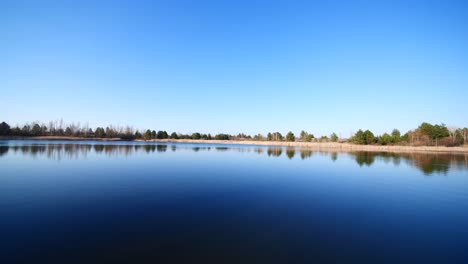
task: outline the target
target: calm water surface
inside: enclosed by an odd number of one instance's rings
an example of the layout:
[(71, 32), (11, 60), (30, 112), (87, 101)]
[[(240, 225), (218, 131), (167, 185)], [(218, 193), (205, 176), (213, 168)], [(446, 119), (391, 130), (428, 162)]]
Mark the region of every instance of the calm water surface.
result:
[(348, 263), (352, 262), (393, 263), (468, 263), (468, 154), (455, 155), (313, 152), (299, 149), (275, 147), (190, 144), (165, 144), (40, 141), (0, 141), (0, 263), (20, 262), (134, 262), (143, 260), (172, 263)]

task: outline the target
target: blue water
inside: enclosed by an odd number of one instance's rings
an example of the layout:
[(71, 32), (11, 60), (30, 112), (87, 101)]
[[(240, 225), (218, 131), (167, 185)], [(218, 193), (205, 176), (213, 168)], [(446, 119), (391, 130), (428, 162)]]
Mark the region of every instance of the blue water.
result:
[(0, 263), (28, 262), (89, 263), (150, 261), (154, 263), (309, 263), (468, 263), (468, 154), (457, 155), (313, 152), (299, 149), (280, 147), (192, 144), (152, 144), (125, 142), (109, 143), (86, 141), (0, 141)]

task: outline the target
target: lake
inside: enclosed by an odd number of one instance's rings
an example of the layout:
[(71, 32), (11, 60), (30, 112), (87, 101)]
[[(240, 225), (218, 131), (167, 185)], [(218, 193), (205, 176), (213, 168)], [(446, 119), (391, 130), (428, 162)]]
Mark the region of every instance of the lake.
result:
[(468, 263), (468, 154), (420, 154), (319, 152), (283, 147), (200, 144), (172, 144), (84, 141), (0, 141), (0, 263), (21, 262), (135, 262), (151, 260), (155, 263), (348, 263), (352, 262), (393, 263)]

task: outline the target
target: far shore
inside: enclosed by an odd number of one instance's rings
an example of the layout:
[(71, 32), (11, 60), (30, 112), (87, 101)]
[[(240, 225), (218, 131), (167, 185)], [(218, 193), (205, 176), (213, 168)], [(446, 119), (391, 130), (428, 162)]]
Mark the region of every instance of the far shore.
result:
[(92, 138), (80, 137), (60, 136), (41, 136), (33, 137), (13, 136), (0, 136), (0, 140), (60, 140), (79, 141), (83, 140), (90, 141), (126, 141), (120, 138)]
[[(151, 140), (132, 140), (136, 142), (182, 143), (203, 144), (219, 144), (242, 145), (280, 146), (293, 147), (297, 147), (320, 151), (328, 151), (351, 152), (359, 151), (378, 152), (412, 152), (435, 153), (468, 153), (468, 145), (455, 147), (433, 146), (398, 146), (366, 145), (360, 145), (348, 143), (326, 142), (297, 142), (275, 141), (264, 141), (242, 140), (203, 140), (181, 139), (155, 139)], [(128, 141), (118, 138), (93, 138), (77, 137), (55, 136), (23, 137), (8, 137), (2, 136), (0, 140), (64, 140), (77, 141), (81, 140), (92, 141)]]

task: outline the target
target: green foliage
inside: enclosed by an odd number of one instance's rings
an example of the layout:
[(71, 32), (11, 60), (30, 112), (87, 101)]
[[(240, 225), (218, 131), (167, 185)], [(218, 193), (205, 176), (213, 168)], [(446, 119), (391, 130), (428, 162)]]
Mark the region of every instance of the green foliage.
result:
[(169, 136), (167, 132), (165, 131), (158, 131), (156, 137), (158, 139), (165, 139), (169, 138)]
[(241, 139), (250, 138), (252, 137), (243, 133), (239, 133), (237, 136), (237, 138)]
[(142, 134), (137, 130), (135, 133), (134, 137), (137, 139), (141, 139), (142, 138)]
[(267, 141), (272, 141), (273, 139), (273, 135), (269, 132), (267, 135)]
[(283, 137), (281, 133), (280, 132), (276, 132), (272, 134), (273, 141), (282, 141), (283, 139)]
[(397, 143), (401, 141), (401, 134), (399, 130), (397, 129), (393, 129), (393, 130), (391, 134), (391, 143)]
[(176, 132), (172, 132), (174, 133), (171, 133), (170, 138), (173, 139), (179, 139), (179, 138)]
[(101, 127), (97, 127), (95, 131), (95, 133), (94, 133), (96, 138), (101, 138), (105, 137), (105, 132), (103, 128)]
[(327, 136), (321, 136), (319, 140), (321, 142), (328, 142), (329, 140)]
[(305, 141), (308, 135), (308, 133), (303, 130), (300, 132), (300, 139)]
[(351, 139), (352, 142), (358, 144), (365, 144), (364, 132), (360, 129), (359, 129)]
[(152, 139), (152, 135), (150, 130), (149, 129), (147, 130), (146, 131), (143, 136), (143, 138), (146, 142), (146, 140), (150, 140)]
[(301, 139), (305, 139), (305, 138), (307, 134), (308, 133), (303, 130), (301, 130), (301, 134), (300, 132), (299, 136)]
[(196, 140), (202, 139), (201, 138), (201, 134), (197, 132), (195, 133), (193, 133), (191, 137), (191, 139)]
[(254, 140), (259, 141), (264, 140), (264, 139), (263, 135), (259, 133), (260, 134), (258, 134), (254, 136)]
[(364, 132), (365, 144), (370, 144), (374, 143), (374, 138), (375, 138), (373, 133), (369, 130), (367, 130)]
[(15, 127), (10, 130), (10, 135), (22, 135), (22, 132), (20, 128), (19, 127)]
[(230, 138), (231, 137), (227, 134), (220, 133), (219, 135), (218, 133), (215, 137), (215, 140), (229, 140)]
[(432, 125), (428, 123), (425, 122), (421, 124), (419, 128), (423, 134), (424, 134), (430, 137), (431, 139), (436, 140), (444, 137), (448, 137), (449, 136), (449, 132), (445, 124), (437, 125)]
[(10, 127), (6, 122), (2, 122), (0, 125), (0, 135), (9, 135), (11, 131)]
[(31, 130), (31, 135), (34, 136), (40, 136), (42, 131), (40, 125), (36, 123), (37, 124), (34, 124)]
[(178, 134), (178, 138), (181, 139), (191, 139), (191, 135), (185, 134)]
[(290, 131), (289, 131), (286, 136), (286, 141), (293, 142), (295, 141), (295, 137), (294, 134)]
[(22, 129), (21, 130), (21, 135), (25, 136), (29, 136), (31, 135), (30, 133), (31, 127), (28, 125), (24, 125)]
[(152, 132), (151, 130), (151, 139), (157, 139), (157, 133), (154, 129)]
[(361, 129), (359, 130), (358, 130), (352, 138), (351, 141), (357, 144), (370, 144), (374, 143), (374, 135), (370, 130), (362, 131)]
[(338, 140), (338, 135), (337, 137), (336, 133), (333, 132), (330, 137), (330, 140), (333, 142), (337, 142)]
[(377, 139), (378, 143), (382, 145), (386, 145), (391, 143), (393, 139), (394, 138), (387, 133), (385, 133), (381, 136), (377, 138), (379, 139)]
[(312, 134), (310, 134), (306, 132), (303, 129), (300, 134), (300, 139), (303, 141), (307, 142), (311, 142), (314, 137), (314, 135)]
[(409, 133), (408, 132), (406, 133), (402, 136), (401, 135), (400, 142), (408, 142), (409, 138)]

